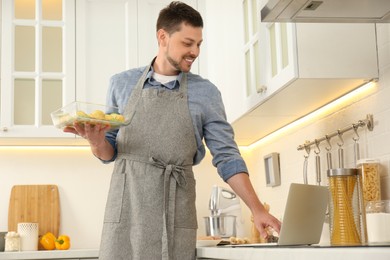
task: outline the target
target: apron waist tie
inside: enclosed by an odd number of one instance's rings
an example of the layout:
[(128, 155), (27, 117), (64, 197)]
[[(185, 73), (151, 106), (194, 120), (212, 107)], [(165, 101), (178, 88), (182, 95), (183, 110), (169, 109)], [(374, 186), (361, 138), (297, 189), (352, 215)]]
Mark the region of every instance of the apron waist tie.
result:
[(177, 184), (181, 187), (186, 187), (187, 183), (185, 175), (185, 169), (193, 165), (181, 165), (168, 164), (161, 160), (157, 159), (153, 157), (147, 158), (133, 154), (123, 153), (118, 153), (118, 159), (124, 159), (138, 161), (150, 164), (163, 170), (164, 177), (163, 212), (163, 223), (162, 246), (162, 259), (169, 260), (174, 258), (171, 255), (173, 242), (175, 211), (176, 190)]
[(163, 216), (163, 223), (162, 246), (162, 259), (174, 259), (171, 255), (172, 249), (174, 229), (175, 210), (176, 190), (176, 186), (177, 184), (182, 187), (186, 187), (187, 183), (184, 172), (185, 167), (166, 163), (158, 159), (150, 157), (151, 164), (159, 168), (164, 169), (164, 193)]

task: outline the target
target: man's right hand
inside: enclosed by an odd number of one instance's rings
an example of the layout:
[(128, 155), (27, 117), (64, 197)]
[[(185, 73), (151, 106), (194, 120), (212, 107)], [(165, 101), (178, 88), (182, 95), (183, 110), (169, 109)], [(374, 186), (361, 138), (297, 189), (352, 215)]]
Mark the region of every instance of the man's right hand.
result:
[(92, 151), (95, 156), (103, 160), (109, 160), (113, 157), (114, 153), (114, 149), (108, 142), (105, 137), (105, 133), (110, 129), (110, 125), (100, 124), (95, 124), (93, 125), (89, 123), (82, 124), (74, 121), (73, 127), (65, 127), (63, 131), (66, 132), (75, 134), (87, 140), (89, 143)]

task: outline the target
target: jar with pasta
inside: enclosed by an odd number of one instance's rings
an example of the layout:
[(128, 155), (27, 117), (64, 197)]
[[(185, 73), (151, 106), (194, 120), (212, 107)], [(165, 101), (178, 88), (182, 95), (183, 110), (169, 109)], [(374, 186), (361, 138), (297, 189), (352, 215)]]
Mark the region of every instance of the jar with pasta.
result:
[(366, 227), (362, 212), (363, 212), (361, 200), (361, 185), (358, 171), (355, 167), (350, 169), (344, 168), (338, 168), (336, 169), (329, 169), (327, 172), (329, 183), (329, 216), (330, 238), (331, 245), (338, 246), (357, 246), (366, 243)]
[(358, 161), (357, 165), (361, 175), (361, 180), (363, 196), (365, 205), (371, 201), (377, 201), (381, 200), (380, 176), (379, 167), (379, 161), (374, 159), (362, 159)]

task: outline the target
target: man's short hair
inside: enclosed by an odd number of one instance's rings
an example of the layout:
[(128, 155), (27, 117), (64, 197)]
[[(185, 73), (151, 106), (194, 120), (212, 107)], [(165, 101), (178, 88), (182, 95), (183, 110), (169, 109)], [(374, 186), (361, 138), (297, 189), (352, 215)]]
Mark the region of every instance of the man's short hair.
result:
[(180, 30), (183, 22), (194, 27), (203, 27), (203, 20), (199, 12), (192, 7), (182, 2), (178, 1), (173, 1), (166, 7), (160, 11), (156, 27), (156, 31), (163, 29), (170, 34)]

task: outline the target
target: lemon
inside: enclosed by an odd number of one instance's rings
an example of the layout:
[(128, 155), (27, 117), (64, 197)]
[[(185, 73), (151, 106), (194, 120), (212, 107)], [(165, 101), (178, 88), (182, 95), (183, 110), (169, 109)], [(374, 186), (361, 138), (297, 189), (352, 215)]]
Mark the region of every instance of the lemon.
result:
[(113, 121), (113, 119), (112, 115), (106, 114), (105, 116), (105, 120), (112, 121)]
[(80, 110), (76, 112), (76, 115), (80, 117), (84, 117), (89, 118), (89, 115), (84, 112), (85, 111)]
[(109, 116), (111, 116), (112, 120), (119, 122), (124, 122), (125, 120), (124, 121), (124, 116), (119, 114), (113, 113)]
[(104, 121), (105, 117), (105, 113), (102, 111), (100, 110), (97, 110), (93, 111), (90, 115), (90, 117), (97, 119), (103, 119)]

